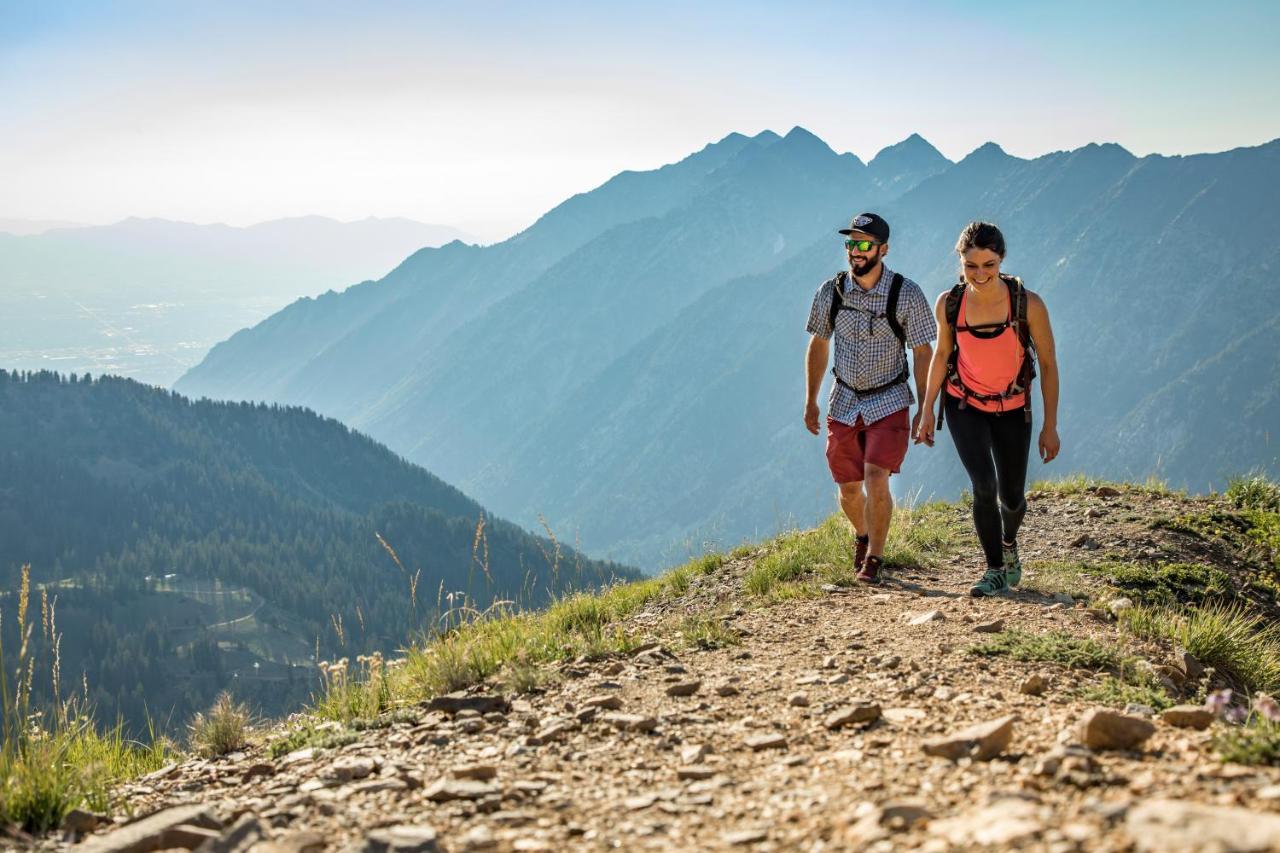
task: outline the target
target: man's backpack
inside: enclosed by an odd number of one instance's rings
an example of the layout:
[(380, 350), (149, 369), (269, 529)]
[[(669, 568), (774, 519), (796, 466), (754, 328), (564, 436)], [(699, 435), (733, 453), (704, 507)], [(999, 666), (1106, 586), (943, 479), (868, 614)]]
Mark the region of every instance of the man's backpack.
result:
[(886, 320), (891, 330), (903, 346), (903, 366), (898, 375), (890, 381), (870, 388), (860, 389), (844, 381), (838, 374), (833, 363), (832, 373), (837, 383), (860, 396), (869, 396), (908, 382), (910, 377), (908, 362), (905, 351), (906, 334), (897, 317), (897, 308), (904, 279), (900, 273), (893, 274), (887, 299), (885, 314), (873, 314), (845, 304), (842, 296), (849, 274), (848, 270), (841, 270), (835, 278), (830, 311), (829, 322), (834, 334), (836, 327), (836, 318), (841, 310), (854, 311), (867, 315), (869, 327), (877, 318)]
[[(959, 392), (961, 408), (965, 408), (969, 400), (988, 401), (1009, 399), (1019, 394), (1025, 394), (1023, 408), (1026, 422), (1031, 422), (1031, 384), (1035, 377), (1035, 350), (1027, 319), (1027, 297), (1025, 288), (1020, 278), (1001, 274), (1001, 279), (1009, 289), (1011, 310), (1008, 318), (1000, 322), (958, 327), (958, 316), (966, 284), (963, 279), (951, 288), (945, 300), (945, 319), (952, 332), (953, 346), (947, 361), (945, 381)], [(1018, 374), (1002, 394), (981, 394), (965, 385), (958, 372), (959, 331), (964, 331), (981, 338), (996, 337), (1012, 325), (1023, 348), (1023, 359)], [(945, 408), (941, 397), (937, 425), (942, 426)]]

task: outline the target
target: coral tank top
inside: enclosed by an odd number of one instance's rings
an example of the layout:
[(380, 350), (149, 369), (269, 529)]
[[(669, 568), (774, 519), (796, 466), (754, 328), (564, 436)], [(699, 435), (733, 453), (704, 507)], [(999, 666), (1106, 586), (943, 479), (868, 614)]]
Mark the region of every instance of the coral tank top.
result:
[[(1012, 323), (992, 337), (981, 336), (959, 328), (967, 325), (966, 316), (967, 288), (962, 295), (957, 320), (956, 342), (959, 347), (957, 370), (962, 381), (972, 391), (982, 394), (1003, 394), (1017, 377), (1022, 365), (1024, 353), (1015, 328)], [(1018, 411), (1025, 405), (1024, 392), (1007, 399), (983, 400), (969, 398), (968, 405), (985, 412)], [(962, 391), (948, 382), (945, 386), (948, 393), (957, 398), (963, 397)], [(1007, 317), (1012, 320), (1010, 304)], [(1011, 298), (1006, 287), (1006, 301)]]

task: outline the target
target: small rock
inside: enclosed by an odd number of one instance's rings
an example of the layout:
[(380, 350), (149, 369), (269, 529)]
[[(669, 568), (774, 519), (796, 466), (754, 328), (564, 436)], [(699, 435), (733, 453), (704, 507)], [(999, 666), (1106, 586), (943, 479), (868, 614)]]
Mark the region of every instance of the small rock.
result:
[(971, 849), (976, 846), (1004, 848), (1021, 847), (1023, 842), (1043, 831), (1044, 827), (1036, 805), (1024, 800), (1007, 798), (996, 801), (985, 807), (953, 818), (932, 822), (928, 829), (929, 833), (940, 836), (952, 844), (963, 849)]
[(1093, 519), (1101, 518), (1105, 515), (1104, 511), (1096, 507), (1091, 507), (1086, 510), (1084, 514), (1086, 518)]
[(348, 756), (337, 759), (330, 767), (326, 777), (346, 782), (367, 777), (376, 769), (376, 764), (372, 758), (365, 756)]
[(248, 853), (269, 836), (269, 829), (254, 813), (246, 813), (222, 836), (204, 841), (199, 847), (201, 853)]
[(1111, 613), (1118, 616), (1121, 613), (1134, 607), (1134, 602), (1129, 597), (1118, 597), (1108, 601), (1107, 608)]
[(437, 839), (439, 834), (431, 827), (423, 825), (399, 825), (370, 831), (362, 844), (354, 846), (354, 850), (364, 853), (437, 853), (440, 849)]
[(424, 797), (435, 802), (446, 802), (456, 800), (475, 800), (500, 793), (500, 789), (496, 786), (481, 781), (462, 779), (441, 778), (422, 793)]
[(761, 751), (767, 749), (777, 749), (786, 748), (787, 742), (785, 736), (778, 734), (766, 734), (747, 738), (744, 743), (754, 751)]
[(1172, 726), (1205, 730), (1213, 723), (1215, 716), (1213, 712), (1202, 706), (1188, 705), (1179, 705), (1167, 709), (1160, 714), (1161, 721)]
[(1255, 795), (1257, 799), (1264, 801), (1273, 801), (1280, 800), (1280, 785), (1270, 785), (1258, 789)]
[(1117, 489), (1113, 487), (1105, 485), (1100, 485), (1093, 490), (1095, 495), (1106, 498), (1119, 496), (1122, 493)]
[(1019, 692), (1026, 695), (1035, 696), (1039, 696), (1043, 694), (1048, 687), (1048, 680), (1041, 674), (1037, 673), (1031, 675), (1024, 680), (1019, 688)]
[(976, 633), (1001, 633), (1004, 629), (1005, 623), (1005, 619), (997, 619), (991, 622), (982, 623), (975, 626), (972, 630)]
[(742, 830), (725, 833), (722, 837), (724, 843), (731, 846), (738, 846), (757, 843), (765, 841), (768, 836), (766, 831), (762, 830)]
[(1123, 713), (1134, 716), (1146, 718), (1151, 718), (1155, 716), (1155, 709), (1149, 705), (1133, 702), (1126, 704)]
[(461, 711), (472, 711), (481, 715), (492, 712), (508, 713), (510, 709), (510, 701), (499, 695), (479, 695), (469, 696), (461, 691), (432, 698), (426, 705), (429, 711), (442, 711), (451, 715), (456, 715)]
[(619, 713), (609, 713), (600, 718), (605, 722), (621, 730), (646, 732), (654, 730), (658, 724), (656, 718), (642, 715)]
[(1195, 851), (1267, 851), (1280, 849), (1280, 815), (1239, 808), (1214, 806), (1175, 800), (1153, 799), (1134, 806), (1128, 813), (1125, 827), (1139, 853), (1177, 853)]
[(679, 697), (691, 696), (697, 693), (701, 689), (702, 683), (699, 679), (694, 681), (680, 682), (670, 685), (665, 691), (668, 696)]
[(917, 626), (927, 624), (932, 622), (945, 620), (945, 616), (940, 610), (931, 610), (912, 616), (908, 621), (908, 625)]
[(639, 811), (650, 807), (657, 801), (657, 797), (652, 794), (645, 794), (628, 798), (624, 800), (624, 807), (632, 811)]
[(63, 831), (83, 834), (91, 832), (99, 825), (105, 823), (109, 820), (106, 816), (77, 808), (67, 813), (62, 822), (61, 827)]
[(1126, 750), (1139, 748), (1155, 731), (1155, 727), (1149, 720), (1126, 715), (1102, 708), (1095, 708), (1087, 712), (1077, 725), (1076, 734), (1082, 744), (1096, 750)]
[(964, 757), (970, 757), (980, 760), (990, 760), (1004, 751), (1008, 746), (1012, 738), (1014, 717), (1006, 716), (995, 720), (971, 726), (951, 735), (926, 741), (921, 745), (926, 754), (946, 758), (954, 761)]
[(715, 775), (715, 770), (707, 765), (689, 765), (677, 768), (677, 777), (682, 780), (700, 780), (710, 778)]
[(582, 703), (584, 708), (598, 708), (606, 710), (620, 710), (623, 704), (621, 698), (615, 695), (596, 695), (587, 699)]
[(806, 707), (810, 704), (808, 696), (802, 692), (798, 692), (791, 694), (788, 698), (788, 704), (795, 707)]
[(217, 821), (209, 807), (205, 805), (184, 805), (161, 810), (139, 820), (116, 829), (106, 834), (89, 839), (76, 849), (82, 853), (132, 853), (161, 849), (168, 846), (162, 842), (166, 833), (176, 827), (185, 825), (217, 830), (221, 829), (221, 823)]
[(681, 759), (684, 764), (698, 764), (709, 752), (708, 747), (704, 744), (697, 744), (695, 745), (686, 745), (681, 752)]
[(1092, 551), (1100, 549), (1101, 545), (1088, 534), (1081, 534), (1070, 543), (1070, 547), (1083, 549)]
[(729, 697), (739, 695), (740, 691), (736, 686), (729, 684), (723, 684), (717, 686), (715, 689), (716, 694), (721, 697)]
[(828, 715), (824, 721), (824, 726), (828, 729), (837, 729), (849, 725), (874, 722), (881, 717), (881, 708), (877, 703), (863, 702), (841, 708)]
[(452, 767), (451, 774), (458, 779), (467, 779), (481, 781), (489, 781), (497, 776), (497, 766), (490, 764), (464, 764)]
[(1204, 667), (1196, 658), (1184, 649), (1179, 648), (1176, 653), (1174, 661), (1174, 666), (1178, 668), (1184, 675), (1186, 681), (1195, 682), (1200, 680), (1204, 674)]

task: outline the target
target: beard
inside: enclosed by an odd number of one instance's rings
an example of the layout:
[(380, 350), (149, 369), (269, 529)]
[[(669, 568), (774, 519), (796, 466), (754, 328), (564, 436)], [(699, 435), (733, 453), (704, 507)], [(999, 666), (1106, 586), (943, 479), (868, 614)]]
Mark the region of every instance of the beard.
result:
[(851, 262), (851, 267), (854, 274), (858, 276), (864, 275), (874, 268), (879, 261), (879, 256), (864, 259), (854, 258)]

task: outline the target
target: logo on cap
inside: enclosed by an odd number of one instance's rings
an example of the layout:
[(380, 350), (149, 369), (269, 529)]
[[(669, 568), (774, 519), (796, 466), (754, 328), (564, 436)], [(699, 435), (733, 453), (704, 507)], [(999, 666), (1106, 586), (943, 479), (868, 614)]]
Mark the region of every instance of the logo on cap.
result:
[(868, 225), (873, 222), (872, 218), (866, 215), (859, 215), (853, 222), (853, 227), (860, 227)]

